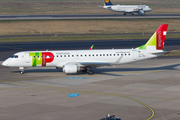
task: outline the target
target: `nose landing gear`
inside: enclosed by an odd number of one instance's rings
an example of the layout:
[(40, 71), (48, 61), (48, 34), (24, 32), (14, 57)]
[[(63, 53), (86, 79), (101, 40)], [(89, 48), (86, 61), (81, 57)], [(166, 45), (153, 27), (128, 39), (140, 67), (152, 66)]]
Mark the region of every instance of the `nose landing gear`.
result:
[(25, 74), (24, 69), (24, 67), (19, 67), (19, 70), (21, 70), (20, 74)]

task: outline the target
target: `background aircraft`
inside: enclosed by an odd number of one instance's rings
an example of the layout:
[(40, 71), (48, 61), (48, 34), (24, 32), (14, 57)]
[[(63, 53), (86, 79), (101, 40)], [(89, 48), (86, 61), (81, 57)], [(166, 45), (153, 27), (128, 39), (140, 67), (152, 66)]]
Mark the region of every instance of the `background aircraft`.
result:
[(145, 5), (113, 5), (110, 0), (105, 0), (105, 3), (103, 7), (102, 5), (103, 8), (117, 12), (124, 12), (124, 15), (129, 14), (134, 15), (134, 13), (138, 13), (140, 15), (144, 15), (146, 11), (147, 12), (150, 12), (152, 10), (149, 6)]
[(13, 67), (17, 67), (21, 70), (21, 74), (24, 74), (24, 67), (34, 67), (38, 66), (47, 67), (55, 67), (62, 68), (64, 73), (76, 73), (79, 71), (87, 71), (88, 74), (93, 74), (93, 71), (90, 69), (94, 67), (107, 66), (116, 65), (121, 64), (128, 63), (155, 57), (162, 55), (166, 53), (163, 49), (166, 35), (168, 26), (168, 24), (164, 24), (159, 27), (159, 28), (152, 36), (146, 44), (139, 47), (135, 49), (115, 49), (97, 50), (91, 49), (93, 50), (66, 50), (60, 51), (62, 50), (50, 51), (29, 51), (19, 52), (15, 54), (11, 57), (6, 60), (1, 64), (4, 66)]

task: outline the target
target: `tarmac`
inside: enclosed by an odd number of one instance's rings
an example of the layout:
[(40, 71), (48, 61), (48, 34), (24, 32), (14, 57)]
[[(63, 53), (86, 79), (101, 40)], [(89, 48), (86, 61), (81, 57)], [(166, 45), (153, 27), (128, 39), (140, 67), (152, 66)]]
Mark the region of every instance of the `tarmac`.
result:
[[(82, 73), (67, 75), (60, 70), (56, 70), (55, 68), (27, 68), (24, 75), (21, 75), (18, 68), (10, 68), (1, 66), (1, 61), (0, 64), (0, 118), (2, 120), (71, 120), (98, 120), (104, 117), (108, 114), (113, 114), (119, 117), (123, 120), (176, 120), (180, 119), (180, 70), (180, 57), (160, 57), (156, 59), (151, 59), (123, 65), (93, 69), (95, 73), (94, 75), (90, 75)], [(76, 93), (80, 96), (72, 97), (67, 96), (72, 93)]]
[(137, 15), (139, 14), (131, 15), (123, 15), (123, 13), (119, 13), (121, 14), (72, 14), (74, 15), (70, 14), (64, 14), (48, 15), (0, 15), (0, 20), (58, 20), (56, 19), (64, 20), (81, 19), (153, 19), (151, 18), (155, 19), (172, 18), (180, 18), (180, 14), (153, 14)]

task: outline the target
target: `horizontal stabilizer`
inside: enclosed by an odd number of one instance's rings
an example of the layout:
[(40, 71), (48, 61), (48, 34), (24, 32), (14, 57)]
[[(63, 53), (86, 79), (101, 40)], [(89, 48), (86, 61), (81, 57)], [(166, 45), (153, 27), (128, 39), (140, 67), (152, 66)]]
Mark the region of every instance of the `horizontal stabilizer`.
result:
[(107, 62), (80, 62), (79, 64), (86, 66), (97, 66), (95, 67), (100, 66), (111, 66), (111, 63)]
[(149, 53), (153, 54), (166, 54), (171, 52), (169, 51), (154, 51)]

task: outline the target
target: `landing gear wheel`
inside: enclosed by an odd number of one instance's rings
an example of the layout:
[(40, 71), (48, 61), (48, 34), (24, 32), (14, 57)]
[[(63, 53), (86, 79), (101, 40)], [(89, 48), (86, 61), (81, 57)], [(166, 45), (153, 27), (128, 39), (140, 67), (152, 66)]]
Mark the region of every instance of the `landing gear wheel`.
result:
[(24, 71), (21, 71), (20, 74), (24, 74)]
[(126, 13), (122, 14), (125, 15), (126, 15)]
[(92, 75), (94, 73), (92, 72), (94, 71), (90, 70), (88, 71), (87, 71), (89, 75)]
[(24, 74), (25, 72), (24, 71), (24, 67), (19, 67), (19, 70), (21, 70), (20, 74)]

